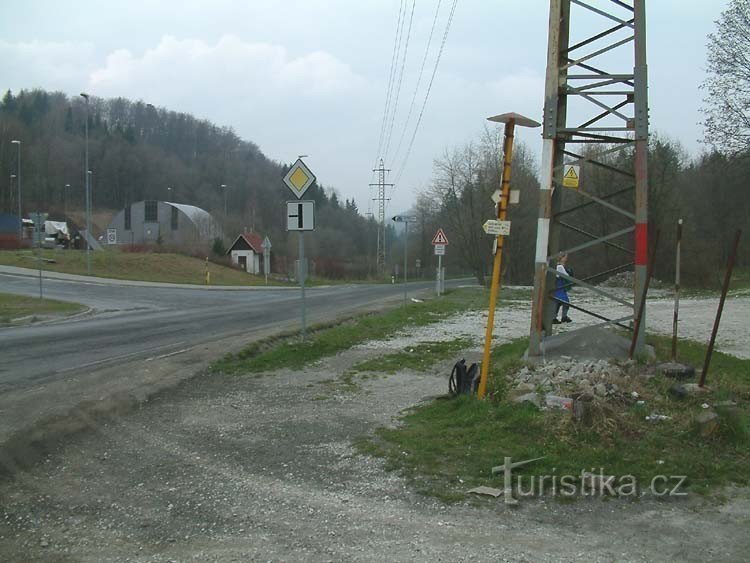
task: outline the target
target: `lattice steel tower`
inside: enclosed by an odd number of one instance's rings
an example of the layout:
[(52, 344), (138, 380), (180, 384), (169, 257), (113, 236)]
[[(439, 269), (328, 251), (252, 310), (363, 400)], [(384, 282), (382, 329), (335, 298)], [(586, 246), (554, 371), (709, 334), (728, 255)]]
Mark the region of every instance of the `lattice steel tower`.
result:
[(386, 201), (390, 198), (386, 198), (386, 187), (395, 185), (386, 181), (387, 174), (391, 169), (385, 169), (382, 157), (379, 161), (379, 166), (372, 171), (377, 173), (378, 179), (377, 183), (369, 184), (378, 188), (378, 196), (374, 200), (378, 202), (378, 220), (379, 224), (378, 228), (377, 251), (377, 271), (382, 275), (385, 271), (386, 247), (385, 242), (386, 227), (385, 216), (385, 211)]
[[(543, 123), (543, 145), (534, 286), (529, 355), (536, 356), (544, 352), (544, 339), (550, 335), (555, 303), (551, 296), (556, 284), (554, 261), (564, 253), (572, 254), (603, 245), (610, 251), (624, 255), (624, 263), (581, 280), (572, 276), (569, 280), (629, 308), (633, 313), (614, 319), (573, 305), (576, 309), (598, 318), (602, 325), (616, 325), (628, 328), (627, 322), (633, 319), (644, 290), (647, 258), (647, 203), (648, 187), (647, 164), (648, 124), (645, 0), (550, 0), (548, 56)], [(633, 302), (590, 283), (595, 279), (626, 270), (634, 270)], [(614, 219), (602, 222), (601, 233), (592, 233), (593, 228), (576, 223), (577, 210), (602, 208)], [(616, 189), (591, 188), (584, 173), (598, 169), (624, 180), (624, 184)], [(563, 167), (568, 164), (581, 165), (581, 186), (575, 190), (562, 187)], [(582, 243), (561, 249), (562, 230), (574, 233)], [(641, 321), (636, 350), (642, 349), (646, 323)]]

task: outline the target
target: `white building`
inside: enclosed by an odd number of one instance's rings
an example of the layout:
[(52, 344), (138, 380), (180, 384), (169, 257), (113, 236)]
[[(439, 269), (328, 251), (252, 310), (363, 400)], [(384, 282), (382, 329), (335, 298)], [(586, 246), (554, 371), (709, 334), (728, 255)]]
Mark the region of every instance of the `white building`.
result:
[(263, 249), (262, 244), (263, 240), (259, 234), (255, 233), (242, 233), (234, 241), (227, 252), (231, 257), (232, 263), (238, 265), (247, 272), (253, 274), (258, 274), (262, 273)]

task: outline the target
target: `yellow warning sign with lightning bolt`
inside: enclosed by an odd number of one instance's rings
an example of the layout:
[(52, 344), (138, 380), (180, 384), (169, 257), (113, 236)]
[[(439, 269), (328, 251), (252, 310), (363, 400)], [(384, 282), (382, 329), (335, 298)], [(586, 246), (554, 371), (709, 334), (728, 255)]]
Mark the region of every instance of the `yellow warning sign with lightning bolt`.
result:
[(564, 165), (563, 186), (567, 188), (578, 189), (580, 182), (580, 167), (576, 165)]

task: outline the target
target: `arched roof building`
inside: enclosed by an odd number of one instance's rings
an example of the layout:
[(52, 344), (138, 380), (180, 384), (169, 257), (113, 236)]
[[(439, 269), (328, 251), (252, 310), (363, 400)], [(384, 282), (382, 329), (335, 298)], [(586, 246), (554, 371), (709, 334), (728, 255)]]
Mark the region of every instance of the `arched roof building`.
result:
[(115, 215), (108, 227), (107, 244), (139, 244), (160, 242), (181, 245), (192, 245), (208, 243), (222, 234), (217, 222), (206, 210), (191, 205), (153, 200), (143, 200), (129, 205)]

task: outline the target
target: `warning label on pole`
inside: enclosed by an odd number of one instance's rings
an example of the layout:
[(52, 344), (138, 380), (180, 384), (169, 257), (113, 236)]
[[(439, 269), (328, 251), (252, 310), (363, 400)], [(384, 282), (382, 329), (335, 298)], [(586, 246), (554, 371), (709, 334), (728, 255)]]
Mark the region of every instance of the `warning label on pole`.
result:
[(574, 165), (564, 165), (563, 182), (563, 186), (567, 188), (578, 189), (580, 181), (580, 166)]

